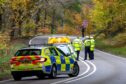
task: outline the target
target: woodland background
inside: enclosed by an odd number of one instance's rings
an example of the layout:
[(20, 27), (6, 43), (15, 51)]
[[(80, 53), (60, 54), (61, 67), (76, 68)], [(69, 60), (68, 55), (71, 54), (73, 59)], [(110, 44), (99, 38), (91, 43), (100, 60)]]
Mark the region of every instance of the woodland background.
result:
[(85, 30), (85, 35), (91, 35), (93, 34), (96, 39), (96, 46), (97, 48), (113, 52), (120, 55), (126, 56), (126, 4), (126, 0), (0, 0), (0, 79), (1, 79), (7, 75), (7, 77), (11, 77), (6, 74), (10, 74), (9, 67), (9, 59), (13, 56), (17, 49), (26, 46), (26, 42), (32, 37), (39, 35), (59, 34), (76, 35), (80, 36), (81, 34), (83, 21), (86, 20), (88, 21), (88, 25), (86, 29)]

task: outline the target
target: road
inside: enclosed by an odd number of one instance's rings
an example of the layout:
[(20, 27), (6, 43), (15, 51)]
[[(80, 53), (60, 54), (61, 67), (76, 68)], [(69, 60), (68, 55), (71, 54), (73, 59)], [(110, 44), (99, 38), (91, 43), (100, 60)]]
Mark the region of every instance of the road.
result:
[(24, 78), (20, 81), (14, 81), (13, 79), (2, 81), (0, 81), (0, 84), (126, 84), (126, 58), (119, 57), (114, 55), (97, 50), (95, 50), (95, 60), (88, 60), (84, 61), (83, 58), (84, 60), (84, 51), (81, 51), (80, 56), (80, 60), (78, 61), (80, 68), (80, 72), (78, 76), (76, 77), (71, 78), (66, 75), (58, 75), (56, 79), (49, 79), (47, 76), (46, 78), (41, 80), (37, 79), (37, 77), (30, 77)]

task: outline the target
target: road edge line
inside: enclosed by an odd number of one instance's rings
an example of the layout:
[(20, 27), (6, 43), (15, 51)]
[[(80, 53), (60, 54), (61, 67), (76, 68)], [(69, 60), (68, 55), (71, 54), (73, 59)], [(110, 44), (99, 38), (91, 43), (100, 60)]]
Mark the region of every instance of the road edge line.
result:
[(96, 67), (92, 62), (88, 61), (86, 61), (92, 65), (94, 69), (93, 70), (93, 71), (85, 76), (81, 77), (77, 79), (65, 82), (66, 83), (68, 83), (72, 82), (77, 81), (90, 76), (96, 72), (97, 68)]
[(60, 81), (58, 81), (50, 84), (56, 84), (60, 83), (74, 79), (79, 77), (85, 74), (90, 70), (90, 66), (87, 64), (89, 63), (87, 63), (82, 60), (80, 61), (83, 62), (87, 67), (86, 71), (83, 71), (85, 72), (79, 75), (79, 76), (67, 79)]

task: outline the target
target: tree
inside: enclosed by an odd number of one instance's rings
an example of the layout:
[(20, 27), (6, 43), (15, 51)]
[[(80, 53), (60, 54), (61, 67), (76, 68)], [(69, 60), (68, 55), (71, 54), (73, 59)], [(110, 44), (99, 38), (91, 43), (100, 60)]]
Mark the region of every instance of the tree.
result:
[(117, 35), (117, 34), (122, 32), (125, 31), (125, 27), (126, 23), (125, 24), (126, 19), (124, 18), (126, 18), (126, 14), (125, 10), (126, 10), (125, 6), (126, 2), (125, 0), (117, 1), (119, 0), (103, 0), (105, 1), (97, 0), (93, 0), (94, 4), (94, 9), (92, 9), (91, 18), (92, 16), (92, 22), (95, 24), (96, 28), (96, 32), (104, 33), (106, 37), (112, 37)]

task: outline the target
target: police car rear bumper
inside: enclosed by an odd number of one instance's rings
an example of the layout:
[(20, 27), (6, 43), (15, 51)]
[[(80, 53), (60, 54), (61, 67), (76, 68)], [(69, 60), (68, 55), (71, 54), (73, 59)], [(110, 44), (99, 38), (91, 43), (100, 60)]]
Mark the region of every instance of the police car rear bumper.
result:
[(26, 76), (32, 76), (41, 75), (39, 74), (43, 75), (44, 74), (42, 70), (36, 70), (34, 71), (12, 71), (11, 74), (14, 75), (19, 75), (23, 77)]

